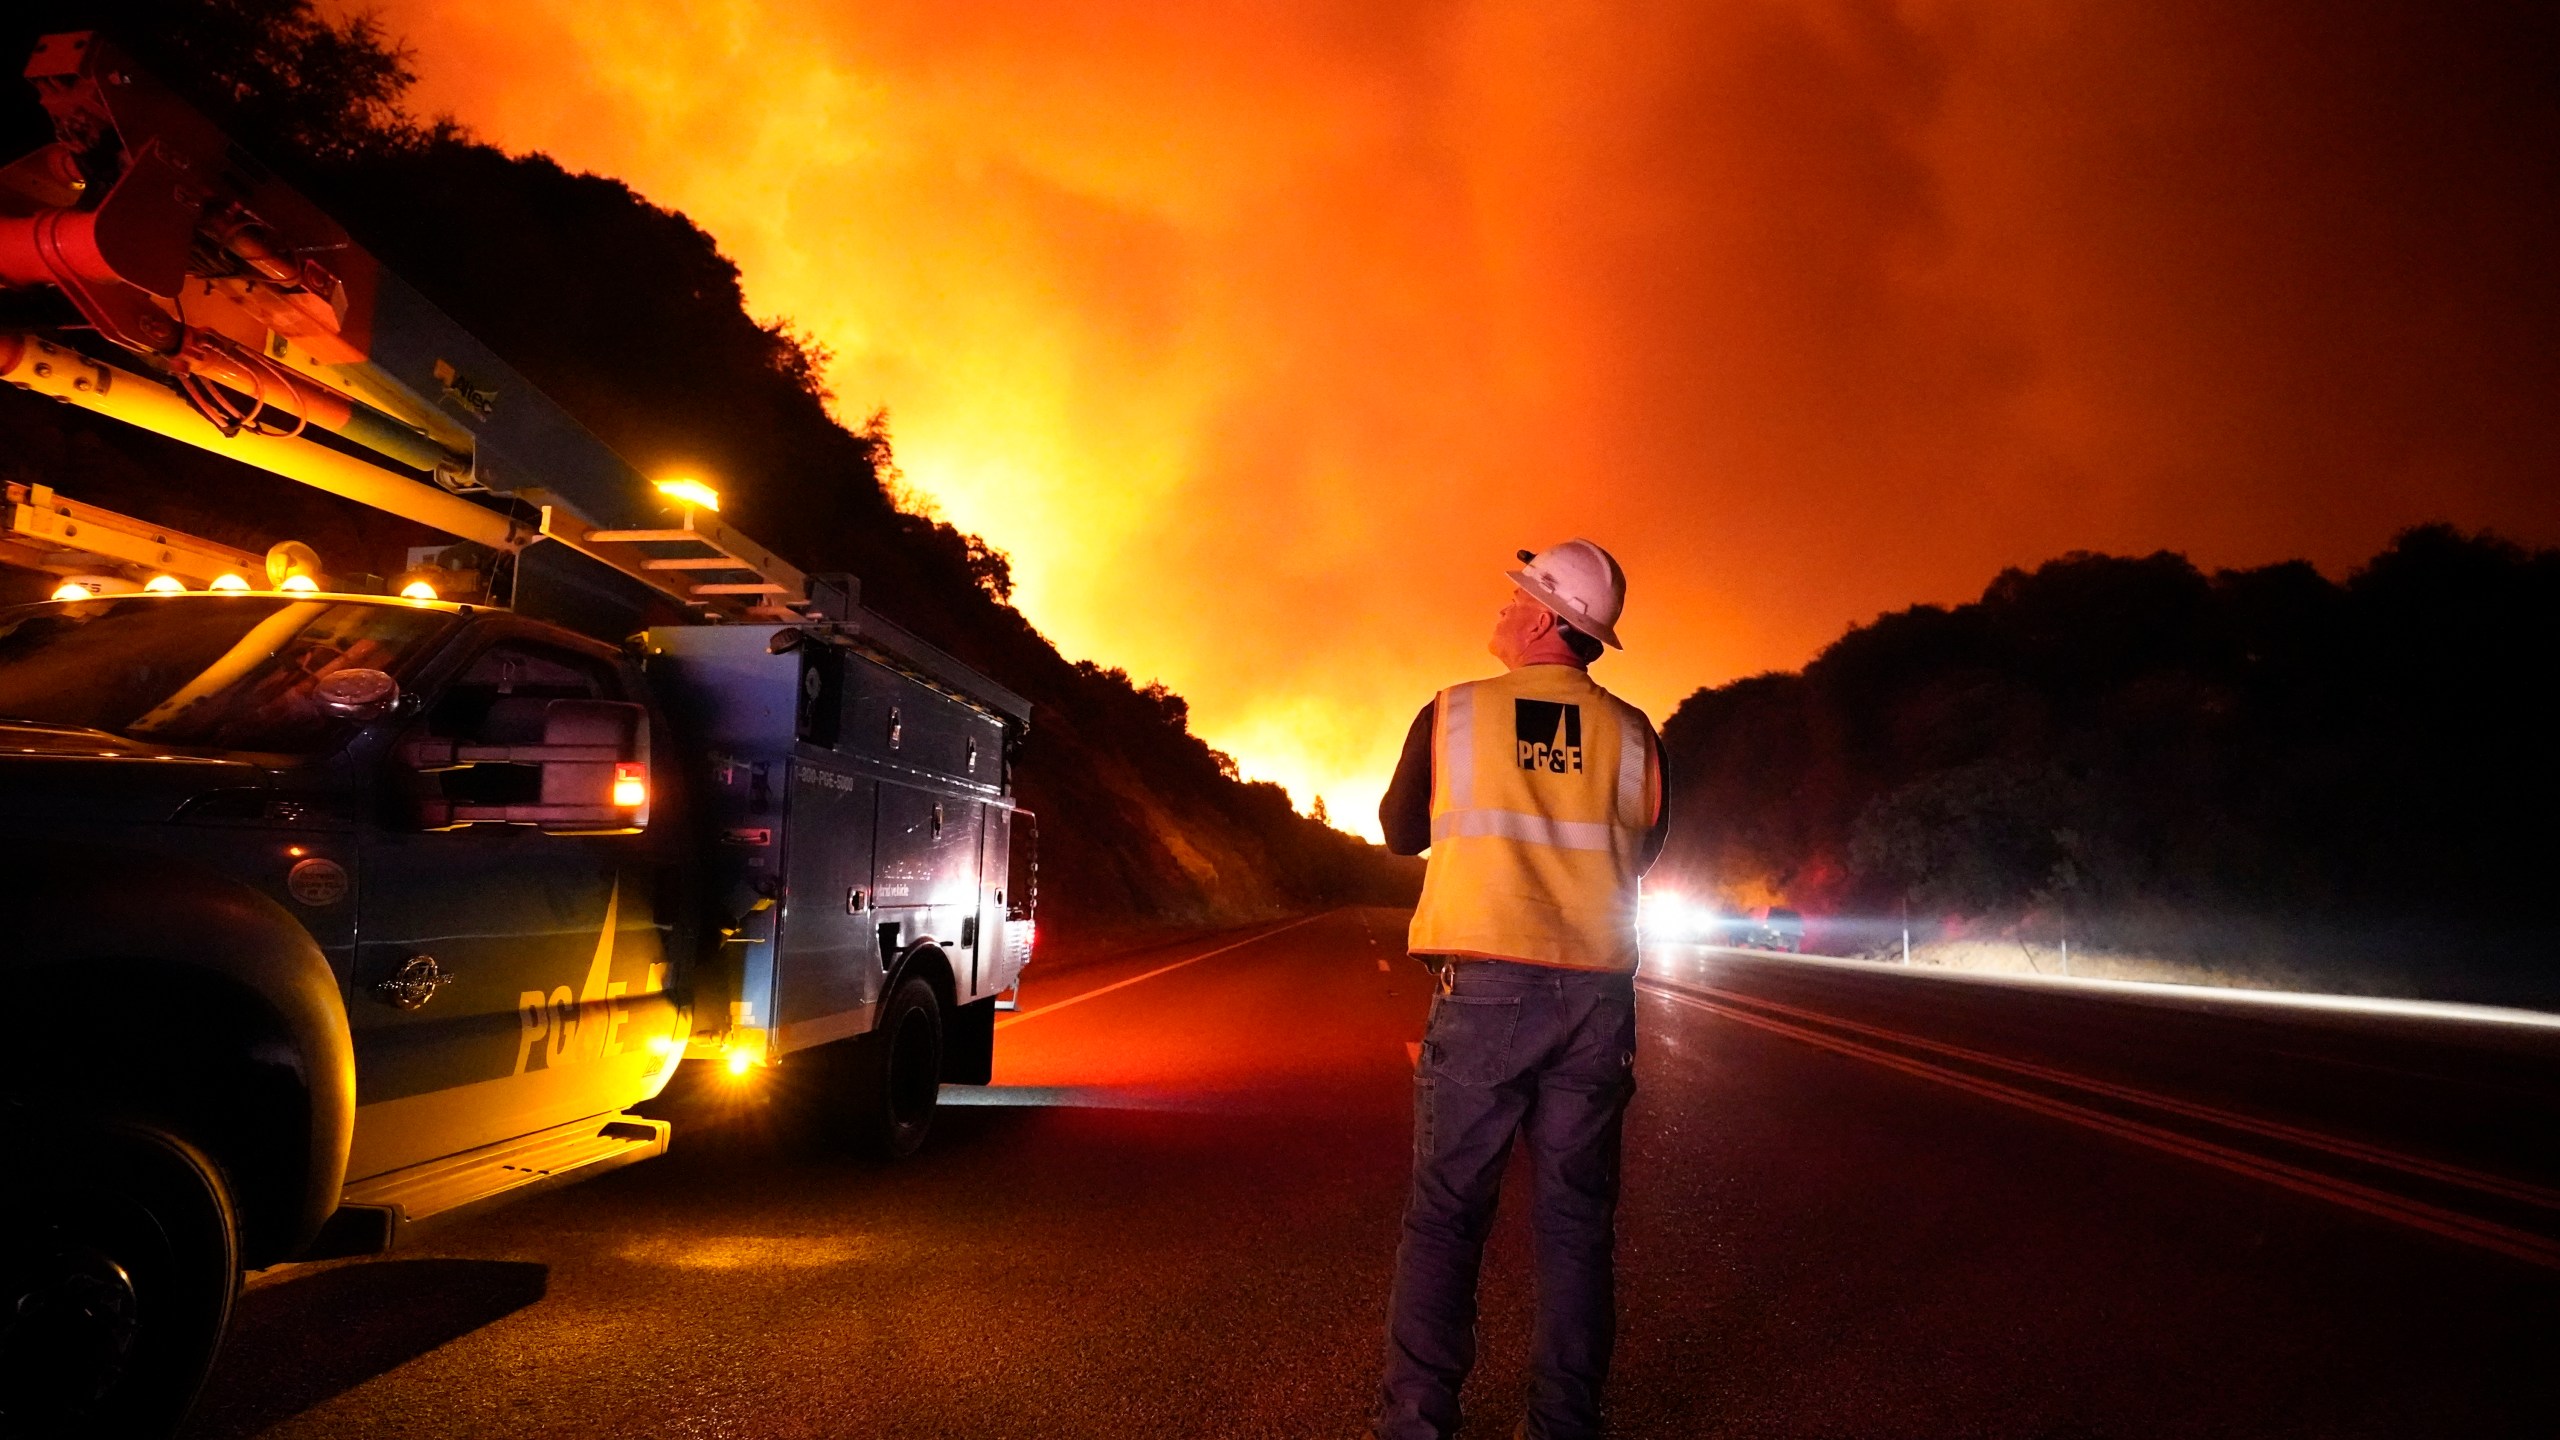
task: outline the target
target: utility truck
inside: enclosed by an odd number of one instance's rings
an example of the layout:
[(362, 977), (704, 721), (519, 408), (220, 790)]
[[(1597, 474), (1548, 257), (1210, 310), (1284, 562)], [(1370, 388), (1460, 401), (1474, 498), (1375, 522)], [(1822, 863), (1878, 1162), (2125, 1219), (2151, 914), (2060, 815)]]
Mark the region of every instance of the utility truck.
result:
[(53, 597), (0, 610), (0, 970), (14, 1029), (0, 1068), (0, 1433), (164, 1433), (179, 1424), (209, 1366), (245, 1269), (390, 1250), (410, 1227), (662, 1153), (670, 1122), (633, 1113), (689, 1062), (742, 1084), (792, 1076), (838, 1131), (893, 1157), (925, 1141), (941, 1083), (988, 1080), (996, 1014), (1031, 953), (1034, 892), (1031, 819), (1012, 803), (1011, 765), (1030, 713), (1020, 696), (863, 608), (852, 577), (808, 576), (719, 520), (715, 491), (646, 479), (99, 36), (44, 40), (27, 66), (59, 138), (0, 170), (0, 299), (19, 326), (0, 326), (0, 380), (434, 528), (448, 538), (384, 581), (342, 573), (290, 536), (258, 554), (20, 481), (0, 505), (0, 566)]

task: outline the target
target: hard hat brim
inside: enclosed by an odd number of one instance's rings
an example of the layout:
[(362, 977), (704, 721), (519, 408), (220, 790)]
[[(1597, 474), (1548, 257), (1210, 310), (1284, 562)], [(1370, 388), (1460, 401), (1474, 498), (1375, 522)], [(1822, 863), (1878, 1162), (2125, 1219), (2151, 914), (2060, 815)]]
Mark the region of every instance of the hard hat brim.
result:
[(1615, 633), (1614, 626), (1575, 612), (1543, 581), (1526, 570), (1512, 570), (1505, 573), (1517, 586), (1568, 625), (1601, 641), (1610, 648), (1624, 650), (1624, 646)]

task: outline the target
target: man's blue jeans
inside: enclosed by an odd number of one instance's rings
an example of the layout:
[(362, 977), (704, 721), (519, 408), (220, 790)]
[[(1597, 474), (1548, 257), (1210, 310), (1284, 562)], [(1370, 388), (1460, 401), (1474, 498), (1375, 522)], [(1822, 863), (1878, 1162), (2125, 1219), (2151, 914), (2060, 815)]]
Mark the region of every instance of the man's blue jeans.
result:
[(1434, 1440), (1454, 1434), (1459, 1422), (1458, 1395), (1476, 1354), (1476, 1290), (1481, 1258), (1514, 1136), (1525, 1136), (1535, 1183), (1533, 1221), (1538, 1313), (1533, 1339), (1527, 1433), (1542, 1440), (1574, 1440), (1599, 1434), (1599, 1398), (1615, 1339), (1613, 1252), (1624, 1110), (1633, 1093), (1634, 997), (1632, 976), (1495, 961), (1460, 961), (1433, 1004), (1416, 1078), (1414, 1167), (1391, 1301), (1386, 1370), (1374, 1431), (1383, 1440)]

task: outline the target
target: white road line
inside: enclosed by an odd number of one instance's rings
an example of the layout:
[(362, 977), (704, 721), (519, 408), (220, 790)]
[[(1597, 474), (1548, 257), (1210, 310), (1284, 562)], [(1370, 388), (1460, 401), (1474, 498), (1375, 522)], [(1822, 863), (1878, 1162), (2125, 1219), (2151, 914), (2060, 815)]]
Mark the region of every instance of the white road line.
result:
[(2560, 1268), (2560, 1241), (2230, 1147), (2019, 1088), (1656, 985), (1646, 987), (1666, 1000), (1852, 1057), (2256, 1179), (2397, 1223), (2548, 1268)]
[(1381, 957), (1377, 962), (1377, 967), (1380, 973), (1389, 973), (1391, 968), (1388, 961)]
[(1701, 945), (1656, 945), (1656, 949), (1684, 949), (1745, 960), (1846, 970), (1917, 981), (2100, 993), (2181, 1005), (2286, 1008), (2389, 1018), (2538, 1029), (2560, 1029), (2560, 1014), (2483, 1004), (2342, 995), (2162, 982), (1969, 971), (1933, 966), (1905, 966), (1891, 962)]
[(1742, 992), (1704, 985), (1694, 988), (1704, 995), (1774, 1011), (1807, 1021), (2136, 1104), (2276, 1140), (2549, 1209), (2560, 1209), (2560, 1191), (2501, 1176), (2156, 1092), (1876, 1026)]
[(1216, 949), (1159, 967), (1141, 974), (1031, 1010), (1017, 1012), (996, 1022), (995, 1028), (1003, 1029), (1165, 974), (1232, 951), (1325, 917), (1334, 912), (1327, 911), (1306, 916)]

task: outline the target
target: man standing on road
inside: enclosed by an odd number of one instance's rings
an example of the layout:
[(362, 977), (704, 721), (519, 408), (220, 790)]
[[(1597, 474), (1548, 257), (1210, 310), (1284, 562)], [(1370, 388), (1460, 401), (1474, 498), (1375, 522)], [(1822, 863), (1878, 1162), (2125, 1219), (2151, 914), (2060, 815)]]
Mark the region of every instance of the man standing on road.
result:
[(1389, 848), (1400, 854), (1431, 853), (1408, 947), (1440, 976), (1416, 1075), (1414, 1168), (1391, 1301), (1386, 1369), (1373, 1431), (1383, 1440), (1441, 1440), (1459, 1427), (1459, 1392), (1475, 1358), (1477, 1274), (1513, 1138), (1524, 1136), (1532, 1165), (1538, 1302), (1526, 1436), (1568, 1440), (1600, 1434), (1599, 1400), (1615, 1337), (1613, 1256), (1623, 1114), (1633, 1091), (1637, 881), (1659, 854), (1669, 818), (1662, 751), (1648, 718), (1592, 681), (1586, 668), (1617, 642), (1626, 581), (1612, 556), (1579, 538), (1521, 559), (1489, 647), (1508, 673), (1446, 689), (1416, 718), (1379, 816)]

